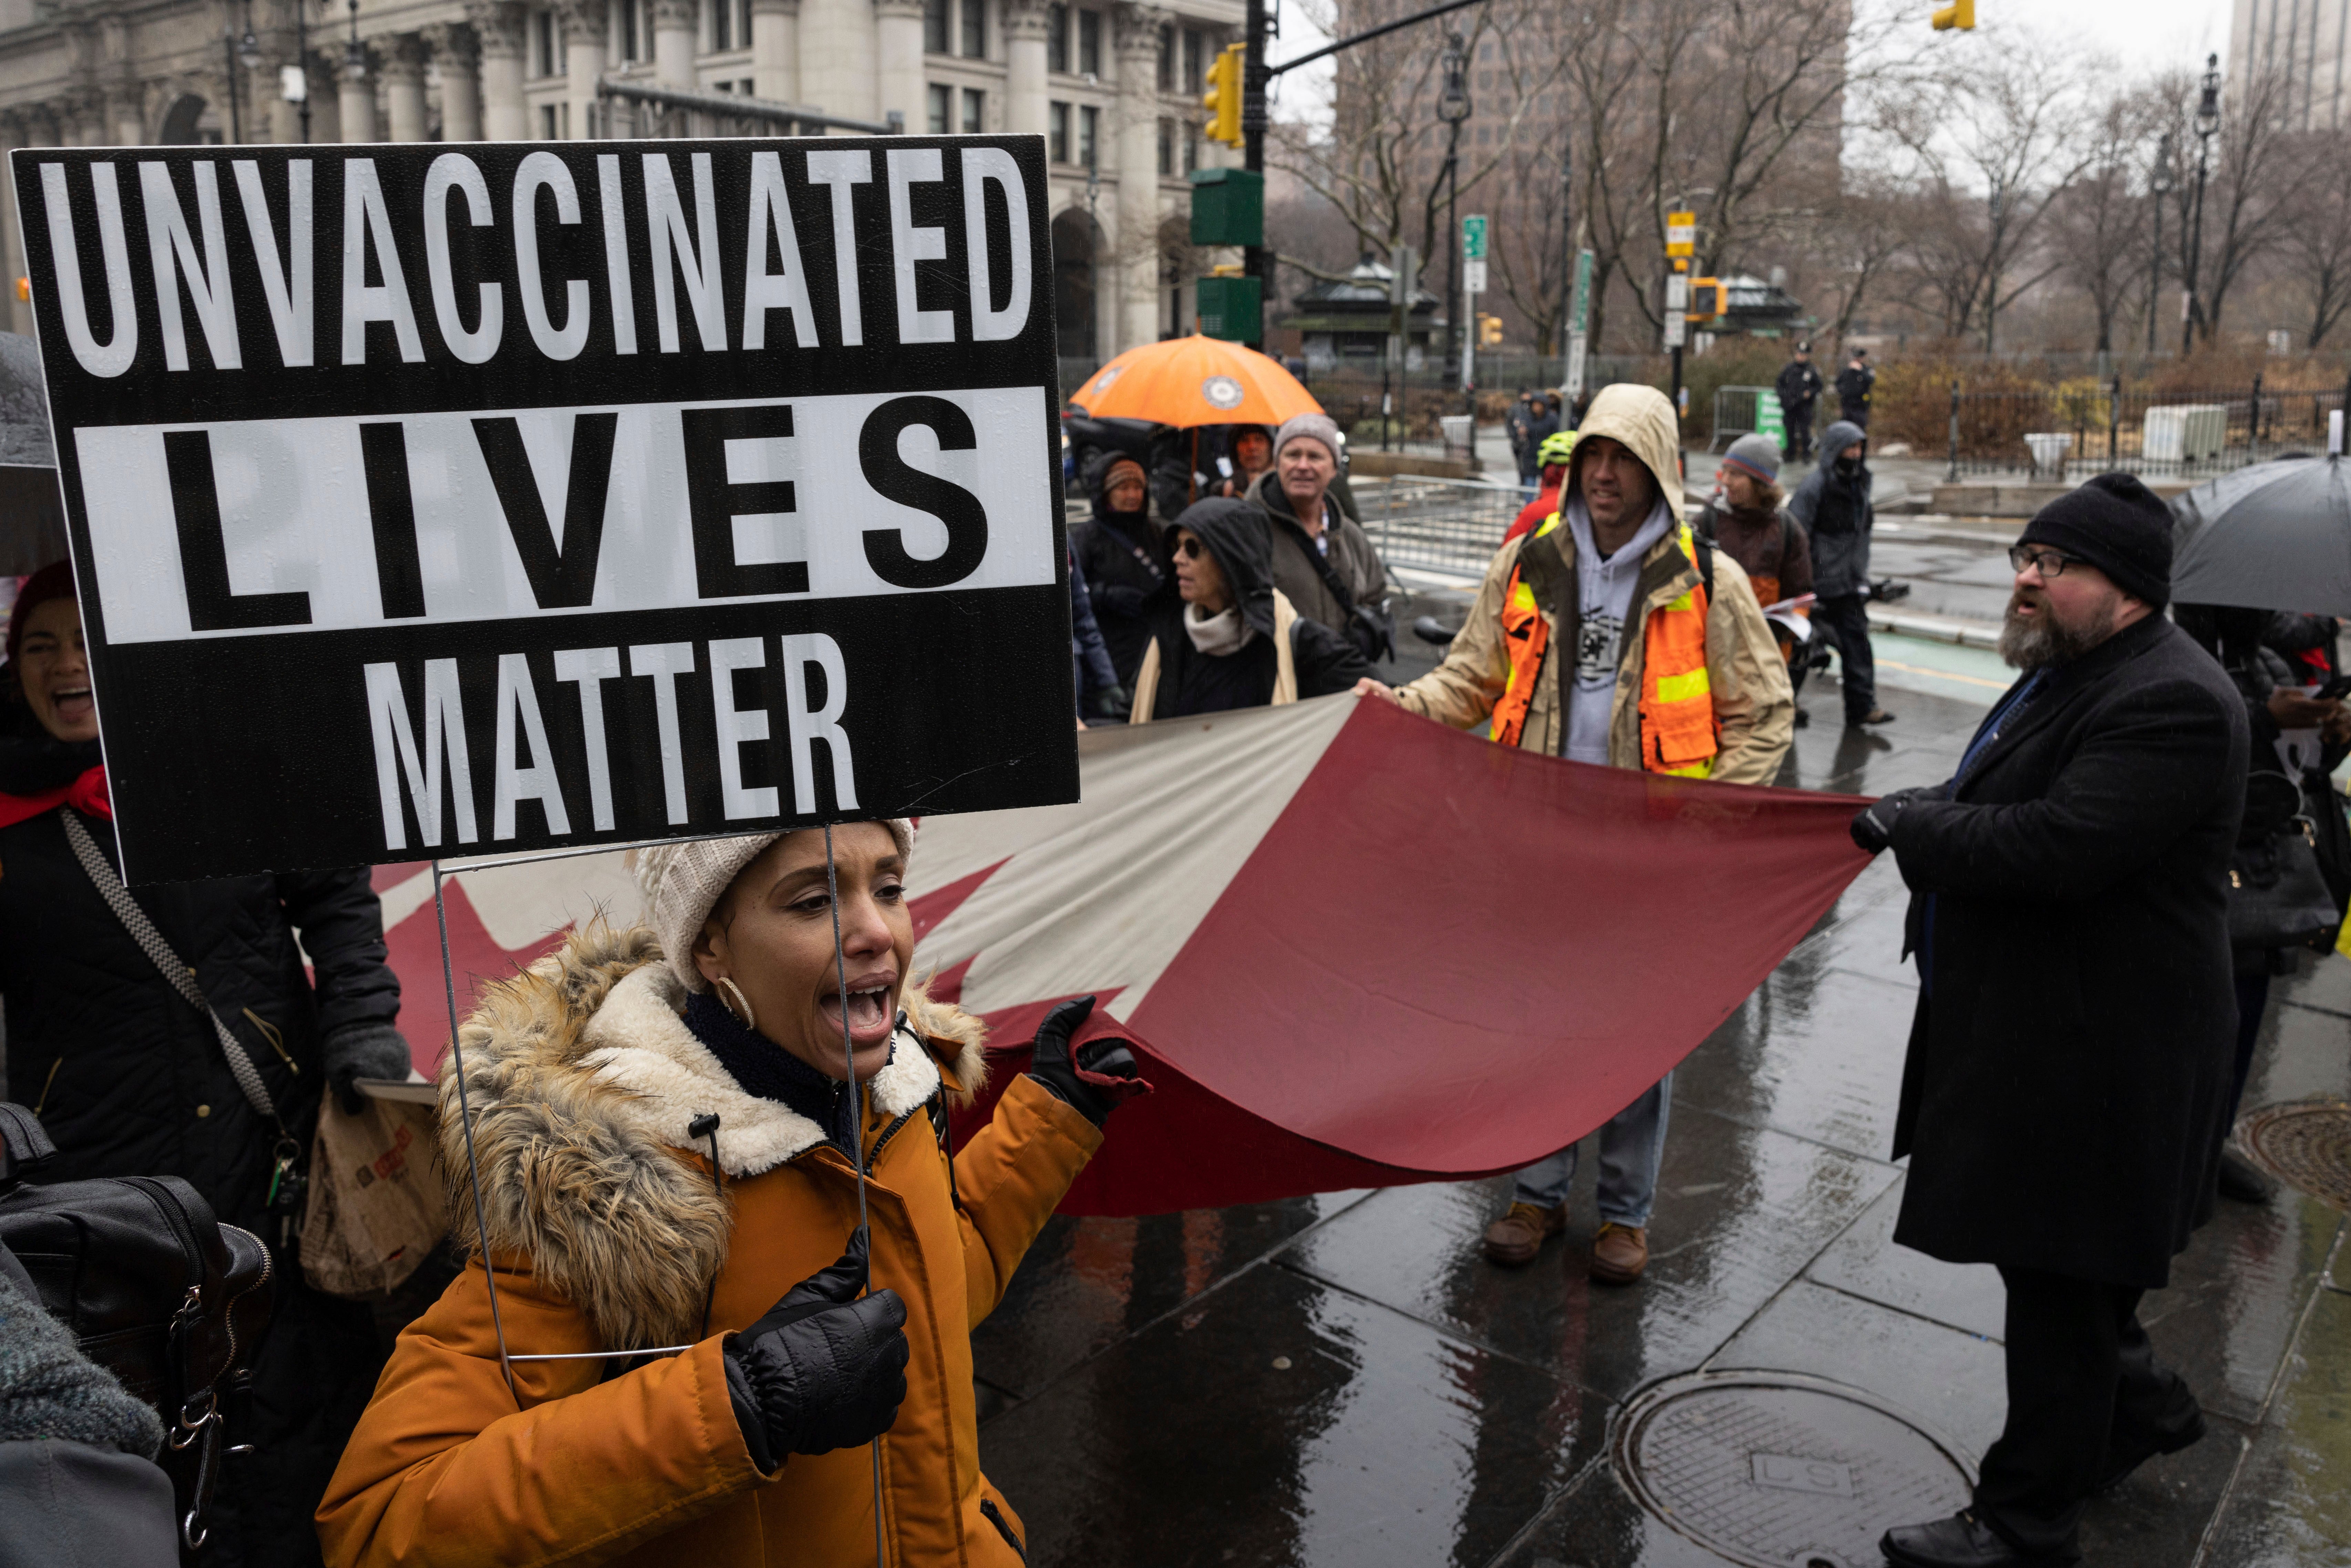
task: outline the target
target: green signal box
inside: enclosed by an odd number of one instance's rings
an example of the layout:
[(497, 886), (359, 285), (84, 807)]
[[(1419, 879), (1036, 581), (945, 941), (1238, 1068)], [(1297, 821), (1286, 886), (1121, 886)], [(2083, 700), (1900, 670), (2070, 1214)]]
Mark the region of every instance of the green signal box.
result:
[(1256, 246), (1263, 244), (1263, 175), (1235, 168), (1196, 169), (1190, 175), (1191, 192), (1190, 241), (1193, 245)]
[(1261, 337), (1261, 279), (1246, 277), (1214, 277), (1196, 280), (1196, 299), (1199, 330), (1205, 336), (1230, 341), (1255, 344)]

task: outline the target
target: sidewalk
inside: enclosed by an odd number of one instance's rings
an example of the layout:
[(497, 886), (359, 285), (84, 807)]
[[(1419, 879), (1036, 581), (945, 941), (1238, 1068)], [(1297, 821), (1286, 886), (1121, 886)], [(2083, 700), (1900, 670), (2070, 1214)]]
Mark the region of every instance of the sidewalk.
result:
[[(1590, 1158), (1563, 1238), (1519, 1272), (1485, 1264), (1476, 1241), (1507, 1198), (1507, 1177), (1123, 1220), (1052, 1220), (977, 1343), (984, 1463), (1026, 1521), (1034, 1564), (1609, 1568), (1772, 1561), (1865, 1568), (1876, 1530), (1938, 1511), (1964, 1479), (1951, 1464), (1922, 1491), (1886, 1495), (1892, 1435), (1843, 1456), (1732, 1431), (1707, 1451), (1736, 1460), (1720, 1473), (1645, 1469), (1650, 1490), (1690, 1484), (1672, 1525), (1637, 1501), (1611, 1426), (1643, 1388), (1698, 1371), (1792, 1373), (1799, 1399), (1820, 1380), (1858, 1392), (1845, 1405), (1914, 1446), (1930, 1442), (1896, 1416), (1938, 1432), (1965, 1465), (1997, 1434), (2004, 1406), (1999, 1287), (1991, 1270), (1943, 1266), (1889, 1241), (1904, 1172), (1886, 1157), (1916, 975), (1898, 960), (1905, 890), (1883, 858), (1679, 1071), (1647, 1280), (1625, 1291), (1588, 1283)], [(2087, 1563), (2145, 1568), (2351, 1565), (2351, 1265), (2335, 1269), (2344, 1216), (2286, 1191), (2263, 1208), (2226, 1204), (2143, 1311), (2160, 1352), (2184, 1370), (2212, 1418), (2203, 1444), (2147, 1466), (2086, 1519)], [(1982, 703), (1906, 690), (1886, 733), (1843, 730), (1834, 690), (1814, 685), (1782, 783), (1866, 794), (1948, 777)], [(2351, 960), (2327, 956), (2276, 988), (2246, 1104), (2350, 1092)], [(1851, 1492), (1843, 1533), (1792, 1558), (1713, 1551), (1685, 1531), (1760, 1541), (1791, 1519), (1844, 1518), (1803, 1490), (1806, 1475)], [(1400, 864), (1390, 920), (1428, 919)], [(1787, 1454), (1821, 1469), (1760, 1481)], [(1911, 644), (1881, 637), (1882, 659)]]

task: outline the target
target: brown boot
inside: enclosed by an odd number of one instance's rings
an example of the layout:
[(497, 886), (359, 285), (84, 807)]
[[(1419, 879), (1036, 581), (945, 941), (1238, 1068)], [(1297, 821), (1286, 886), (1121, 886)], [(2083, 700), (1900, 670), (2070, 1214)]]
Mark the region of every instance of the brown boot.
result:
[(1544, 1239), (1562, 1233), (1566, 1219), (1564, 1204), (1548, 1209), (1520, 1200), (1487, 1228), (1483, 1240), (1484, 1254), (1490, 1261), (1506, 1266), (1522, 1266), (1534, 1260)]
[(1645, 1228), (1604, 1221), (1593, 1242), (1590, 1277), (1599, 1283), (1621, 1285), (1636, 1281), (1643, 1275), (1649, 1257)]

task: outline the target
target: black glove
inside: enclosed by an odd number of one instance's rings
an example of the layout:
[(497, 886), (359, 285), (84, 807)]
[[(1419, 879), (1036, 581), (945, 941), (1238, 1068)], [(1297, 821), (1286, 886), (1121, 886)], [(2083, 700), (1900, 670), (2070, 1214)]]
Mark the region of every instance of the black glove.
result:
[(353, 1086), (358, 1078), (406, 1081), (413, 1062), (407, 1042), (395, 1028), (383, 1022), (364, 1022), (345, 1025), (327, 1034), (321, 1045), (321, 1058), (328, 1083), (346, 1114), (360, 1115), (366, 1108), (367, 1097)]
[(1123, 1100), (1150, 1092), (1152, 1086), (1140, 1076), (1129, 1042), (1110, 1038), (1087, 1042), (1074, 1061), (1069, 1045), (1070, 1037), (1089, 1019), (1097, 999), (1090, 995), (1060, 1003), (1044, 1018), (1034, 1039), (1029, 1074), (1099, 1127)]
[(726, 1342), (724, 1352), (730, 1398), (751, 1455), (763, 1472), (772, 1473), (789, 1453), (818, 1454), (864, 1444), (890, 1429), (907, 1392), (908, 1343), (903, 1330), (907, 1316), (902, 1299), (891, 1289), (859, 1297), (868, 1274), (868, 1235), (861, 1227), (840, 1260), (793, 1288), (762, 1318)]
[(1132, 618), (1141, 615), (1146, 596), (1141, 589), (1127, 584), (1107, 584), (1091, 589), (1097, 614), (1106, 612), (1117, 615)]
[(1932, 789), (1914, 787), (1892, 792), (1865, 807), (1852, 819), (1849, 831), (1854, 842), (1865, 852), (1874, 855), (1888, 847), (1898, 815), (1913, 800), (1932, 794)]
[(1097, 716), (1105, 719), (1124, 720), (1132, 713), (1133, 696), (1123, 685), (1114, 685), (1099, 690), (1094, 696), (1094, 710)]

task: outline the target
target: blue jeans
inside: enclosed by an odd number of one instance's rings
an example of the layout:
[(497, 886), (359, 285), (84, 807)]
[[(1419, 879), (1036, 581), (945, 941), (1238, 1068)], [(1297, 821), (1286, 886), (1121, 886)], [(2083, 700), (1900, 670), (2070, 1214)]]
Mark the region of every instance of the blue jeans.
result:
[[(1645, 1228), (1653, 1208), (1658, 1172), (1669, 1119), (1672, 1077), (1670, 1072), (1604, 1125), (1600, 1133), (1597, 1209), (1602, 1221)], [(1549, 1208), (1564, 1203), (1578, 1166), (1578, 1145), (1573, 1145), (1518, 1172), (1514, 1199)]]

